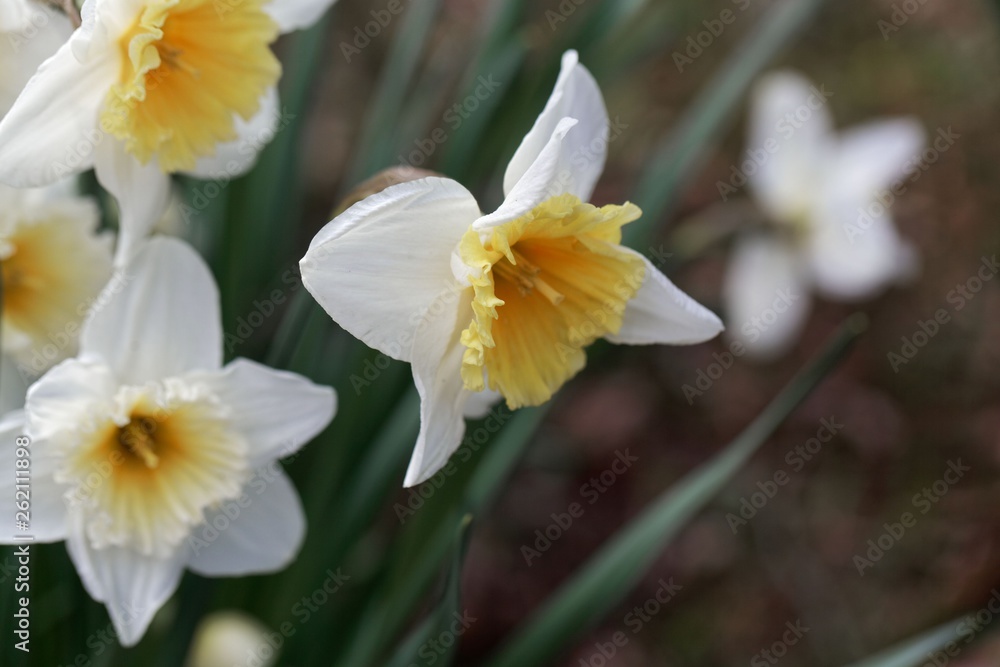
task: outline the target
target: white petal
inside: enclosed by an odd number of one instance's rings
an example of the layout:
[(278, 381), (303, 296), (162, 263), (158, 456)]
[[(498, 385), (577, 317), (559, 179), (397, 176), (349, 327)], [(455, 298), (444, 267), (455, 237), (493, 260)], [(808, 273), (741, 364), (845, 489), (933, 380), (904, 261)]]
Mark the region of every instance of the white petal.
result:
[(463, 413), (465, 418), (472, 419), (480, 419), (487, 416), (498, 402), (502, 400), (502, 395), (498, 392), (488, 388), (483, 391), (470, 393), (467, 400)]
[(49, 184), (69, 174), (86, 170), (93, 164), (96, 146), (107, 139), (98, 127), (98, 113), (111, 87), (118, 79), (118, 60), (110, 52), (103, 57), (92, 59), (85, 65), (76, 60), (72, 51), (73, 39), (41, 66), (26, 86), (11, 109), (0, 122), (0, 182), (17, 187), (35, 187)]
[(418, 437), (405, 477), (404, 486), (410, 487), (429, 479), (446, 464), (449, 458), (459, 447), (465, 431), (464, 411), (471, 392), (465, 390), (461, 374), (461, 364), (465, 348), (459, 341), (461, 332), (472, 320), (472, 295), (469, 287), (467, 298), (460, 298), (441, 312), (424, 318), (417, 330), (414, 343), (412, 369), (415, 384), (421, 399), (420, 417), (421, 421)]
[(800, 216), (817, 196), (828, 169), (833, 150), (832, 123), (823, 89), (815, 87), (805, 78), (795, 72), (782, 71), (765, 76), (756, 86), (753, 97), (747, 153), (743, 154), (741, 170), (749, 177), (749, 185), (769, 215), (782, 223)]
[(917, 269), (917, 259), (913, 247), (900, 238), (887, 211), (880, 207), (862, 206), (858, 198), (854, 206), (845, 202), (838, 206), (832, 206), (817, 213), (817, 223), (808, 248), (813, 278), (822, 294), (837, 300), (855, 301), (873, 297), (894, 282), (913, 276)]
[(60, 46), (69, 40), (73, 30), (68, 18), (53, 8), (36, 3), (29, 3), (22, 0), (6, 0), (0, 4), (0, 80), (0, 118), (5, 114), (40, 65), (57, 52)]
[(451, 268), (452, 252), (479, 213), (478, 206), (470, 193), (455, 181), (439, 178), (428, 178), (393, 186), (354, 205), (323, 228), (314, 239), (300, 264), (305, 287), (336, 322), (361, 341), (395, 359), (409, 361), (414, 331), (422, 316), (442, 294), (456, 284)]
[(286, 567), (300, 550), (305, 534), (306, 520), (297, 492), (279, 464), (275, 463), (259, 470), (245, 487), (241, 498), (227, 504), (228, 512), (219, 509), (207, 512), (205, 524), (194, 529), (188, 544), (188, 567), (193, 571), (204, 576), (240, 576), (278, 571)]
[(218, 290), (208, 267), (193, 249), (182, 241), (160, 236), (147, 241), (125, 268), (123, 283), (113, 280), (98, 299), (103, 306), (95, 311), (81, 329), (81, 356), (95, 355), (105, 361), (124, 384), (139, 384), (198, 370), (207, 371), (218, 370), (222, 363), (222, 332)]
[(36, 15), (41, 14), (40, 7), (36, 8), (33, 3), (29, 3), (28, 0), (5, 0), (0, 6), (0, 32), (4, 33), (17, 32), (27, 29), (31, 26), (31, 19)]
[(744, 344), (750, 354), (762, 359), (776, 358), (794, 343), (807, 318), (810, 304), (809, 286), (799, 257), (780, 240), (754, 235), (739, 240), (734, 250), (725, 279), (723, 294), (728, 322), (729, 337)]
[(116, 198), (119, 208), (119, 232), (115, 260), (116, 266), (124, 266), (166, 211), (170, 201), (170, 177), (161, 170), (155, 159), (144, 165), (125, 151), (124, 143), (112, 137), (107, 137), (97, 148), (95, 159), (95, 169), (97, 177), (102, 186)]
[(628, 251), (644, 260), (645, 272), (643, 283), (635, 297), (628, 302), (620, 332), (606, 337), (611, 342), (636, 345), (657, 344), (685, 345), (699, 343), (713, 338), (723, 330), (723, 324), (716, 315), (679, 289), (646, 258), (639, 253)]
[(919, 154), (925, 143), (926, 137), (923, 127), (916, 119), (908, 118), (874, 122), (846, 131), (840, 135), (833, 158), (829, 186), (838, 198), (851, 199), (869, 199), (892, 186), (894, 181), (902, 178), (907, 167), (914, 165), (921, 159)]
[(274, 19), (283, 33), (306, 28), (318, 21), (323, 14), (336, 0), (272, 0), (264, 6), (265, 11)]
[(480, 232), (519, 218), (547, 200), (568, 192), (567, 185), (573, 181), (562, 172), (562, 164), (565, 154), (571, 154), (572, 142), (566, 137), (578, 123), (574, 118), (563, 118), (559, 122), (536, 159), (507, 195), (504, 202), (494, 213), (480, 217), (472, 226)]
[(67, 549), (87, 591), (96, 601), (105, 603), (121, 644), (126, 647), (135, 645), (142, 637), (156, 613), (175, 591), (182, 575), (187, 552), (186, 546), (182, 546), (168, 558), (146, 556), (125, 548), (111, 547), (99, 550), (93, 549), (84, 534), (82, 518), (77, 510), (70, 513)]
[(602, 173), (606, 158), (609, 129), (609, 119), (600, 88), (589, 71), (579, 63), (578, 52), (571, 50), (564, 54), (560, 73), (552, 93), (544, 109), (518, 148), (508, 166), (504, 180), (504, 193), (509, 194), (537, 160), (561, 120), (570, 116), (580, 123), (570, 132), (559, 156), (558, 172), (566, 175), (564, 192), (576, 195), (584, 202), (589, 201), (595, 185)]
[(236, 359), (221, 371), (205, 376), (204, 380), (225, 405), (233, 410), (233, 425), (247, 438), (252, 465), (256, 465), (292, 454), (322, 431), (332, 419), (336, 409), (336, 396), (331, 388), (318, 385), (299, 375), (285, 371), (276, 370), (246, 359)]
[[(200, 178), (227, 182), (248, 172), (256, 163), (259, 152), (271, 141), (280, 129), (278, 124), (281, 119), (280, 103), (277, 90), (271, 87), (262, 98), (260, 110), (249, 122), (237, 116), (235, 120), (235, 129), (239, 138), (234, 141), (217, 145), (214, 155), (200, 158), (191, 174)], [(268, 6), (280, 3), (274, 0)]]
[[(0, 544), (25, 544), (23, 537), (30, 534), (34, 542), (46, 543), (64, 540), (66, 536), (66, 505), (63, 499), (64, 487), (56, 483), (53, 478), (54, 462), (32, 445), (25, 447), (29, 454), (30, 467), (28, 476), (21, 479), (26, 488), (17, 488), (18, 483), (14, 473), (18, 447), (17, 438), (26, 434), (24, 413), (19, 411), (6, 414), (0, 422), (0, 468), (4, 473), (0, 478), (0, 511), (3, 517), (9, 517), (0, 527)], [(29, 528), (25, 531), (15, 530), (15, 513), (19, 511), (15, 502), (26, 500), (29, 504)]]
[(100, 362), (75, 359), (67, 359), (54, 367), (46, 373), (28, 389), (25, 408), (29, 435), (35, 440), (43, 440), (70, 424), (88, 423), (93, 413), (113, 396), (119, 385), (110, 368)]

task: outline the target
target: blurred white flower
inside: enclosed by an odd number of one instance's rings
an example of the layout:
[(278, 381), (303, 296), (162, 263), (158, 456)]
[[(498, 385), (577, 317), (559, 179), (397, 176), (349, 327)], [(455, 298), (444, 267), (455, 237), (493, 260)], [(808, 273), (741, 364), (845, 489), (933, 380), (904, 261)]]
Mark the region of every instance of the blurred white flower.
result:
[(93, 200), (72, 195), (73, 182), (65, 182), (39, 190), (17, 190), (0, 186), (0, 350), (0, 414), (22, 407), (27, 384), (56, 363), (75, 354), (80, 329), (87, 312), (111, 276), (111, 235), (96, 233), (101, 216)]
[[(0, 426), (0, 442), (11, 442), (23, 432), (31, 439), (31, 532), (37, 543), (63, 540), (90, 596), (106, 604), (122, 645), (133, 645), (141, 638), (157, 610), (172, 594), (185, 567), (208, 577), (275, 571), (286, 566), (299, 550), (306, 523), (296, 491), (275, 461), (301, 447), (327, 425), (336, 410), (334, 392), (298, 376), (239, 359), (222, 368), (222, 335), (218, 293), (208, 267), (188, 245), (172, 239), (157, 238), (143, 244), (125, 268), (130, 278), (83, 326), (79, 355), (56, 366), (30, 387), (24, 412), (8, 416)], [(0, 479), (0, 506), (13, 513), (14, 475)], [(13, 469), (14, 447), (0, 448), (0, 468)], [(0, 533), (1, 543), (13, 544), (13, 528)], [(207, 525), (214, 531), (191, 532)]]
[(240, 612), (224, 611), (208, 615), (201, 621), (195, 633), (185, 667), (231, 667), (235, 665), (257, 665), (257, 667), (269, 667), (277, 663), (278, 653), (265, 639), (269, 629), (253, 618)]
[(49, 7), (30, 0), (3, 0), (0, 4), (0, 119), (8, 111), (21, 91), (40, 65), (57, 51), (69, 38), (72, 32), (71, 23), (66, 16)]
[(737, 241), (723, 288), (730, 336), (746, 343), (749, 352), (761, 358), (776, 357), (794, 343), (808, 316), (813, 290), (833, 300), (851, 301), (866, 299), (915, 272), (917, 259), (914, 247), (899, 237), (886, 206), (873, 206), (879, 194), (916, 167), (926, 134), (918, 120), (906, 118), (877, 121), (835, 135), (824, 93), (795, 72), (778, 72), (767, 76), (755, 87), (749, 132), (749, 148), (760, 156), (756, 170), (747, 174), (750, 188), (772, 225), (768, 232), (747, 234)]
[(499, 392), (511, 408), (541, 404), (586, 365), (585, 348), (599, 337), (626, 344), (690, 344), (713, 338), (723, 328), (718, 318), (678, 289), (641, 254), (620, 245), (622, 226), (641, 216), (634, 204), (597, 208), (587, 203), (604, 165), (610, 122), (596, 81), (571, 51), (564, 56), (560, 76), (545, 108), (509, 163), (504, 180), (506, 199), (496, 212), (483, 216), (474, 197), (458, 183), (444, 178), (426, 178), (393, 186), (356, 204), (332, 221), (316, 236), (301, 264), (304, 285), (336, 322), (368, 345), (396, 359), (410, 362), (421, 400), (421, 428), (404, 484), (411, 487), (433, 475), (459, 446), (465, 427), (463, 415), (481, 411)]
[(120, 202), (121, 224), (116, 262), (123, 263), (135, 245), (160, 218), (168, 204), (170, 173), (184, 172), (203, 177), (234, 177), (250, 168), (260, 147), (274, 135), (280, 118), (276, 87), (282, 68), (269, 47), (279, 33), (303, 27), (316, 20), (334, 0), (87, 0), (82, 8), (83, 25), (38, 71), (0, 124), (0, 182), (17, 187), (34, 187), (94, 167), (100, 182)]

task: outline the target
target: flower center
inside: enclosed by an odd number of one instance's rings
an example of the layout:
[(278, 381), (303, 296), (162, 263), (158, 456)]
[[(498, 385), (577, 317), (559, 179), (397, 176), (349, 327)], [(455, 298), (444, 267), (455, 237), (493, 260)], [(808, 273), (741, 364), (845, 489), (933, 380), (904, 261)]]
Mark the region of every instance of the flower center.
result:
[(167, 555), (203, 520), (205, 510), (226, 500), (238, 497), (248, 476), (247, 445), (229, 422), (227, 412), (207, 389), (175, 379), (142, 387), (124, 387), (116, 397), (114, 412), (126, 415), (108, 420), (81, 435), (66, 434), (67, 460), (56, 479), (73, 486), (68, 500), (85, 508), (87, 534), (95, 547), (128, 546), (146, 554)]
[(642, 214), (634, 205), (594, 207), (568, 194), (546, 201), (520, 219), (493, 228), (486, 238), (470, 228), (458, 249), (463, 262), (473, 270), (470, 281), (474, 289), (473, 320), (460, 338), (466, 347), (462, 370), (464, 384), (470, 391), (482, 391), (487, 385), (502, 394), (511, 408), (542, 404), (585, 365), (585, 348), (596, 339), (619, 331), (627, 302), (635, 296), (646, 274), (642, 259), (620, 247), (621, 227)]
[(261, 9), (266, 0), (247, 0), (221, 4), (212, 0), (148, 0), (135, 25), (118, 40), (123, 59), (120, 80), (109, 92), (101, 118), (102, 128), (125, 142), (125, 148), (145, 165), (155, 156), (164, 172), (194, 169), (198, 157), (214, 154), (216, 144), (236, 140), (235, 116), (250, 120), (259, 110), (261, 97), (279, 79), (281, 66), (269, 48), (279, 32), (276, 23)]
[(530, 296), (531, 292), (536, 289), (553, 305), (558, 306), (566, 297), (546, 282), (541, 274), (541, 269), (533, 264), (520, 252), (515, 247), (510, 250), (511, 257), (509, 261), (506, 256), (500, 259), (492, 268), (492, 272), (498, 279), (516, 287), (520, 295), (524, 297)]
[(16, 219), (0, 235), (0, 288), (2, 292), (2, 309), (0, 313), (0, 342), (5, 353), (13, 354), (19, 362), (37, 373), (46, 369), (37, 367), (39, 348), (56, 344), (56, 354), (45, 353), (45, 358), (52, 364), (76, 352), (76, 335), (88, 305), (98, 294), (111, 275), (111, 255), (109, 242), (92, 233), (97, 221), (97, 210), (91, 205), (78, 200), (46, 204), (32, 212), (17, 210), (12, 213)]
[(132, 420), (125, 426), (119, 429), (118, 436), (118, 442), (121, 452), (127, 457), (135, 458), (148, 468), (156, 468), (159, 464), (160, 460), (155, 451), (159, 447), (153, 435), (156, 429), (156, 421), (149, 417), (139, 417)]

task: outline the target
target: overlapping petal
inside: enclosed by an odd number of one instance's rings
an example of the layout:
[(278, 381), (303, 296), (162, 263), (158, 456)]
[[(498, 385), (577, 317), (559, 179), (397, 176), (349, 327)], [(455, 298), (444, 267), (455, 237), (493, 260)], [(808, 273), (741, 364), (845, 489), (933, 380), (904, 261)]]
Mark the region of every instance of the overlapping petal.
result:
[(122, 383), (138, 385), (191, 371), (207, 371), (219, 369), (222, 364), (222, 331), (218, 290), (208, 267), (196, 252), (183, 242), (168, 238), (154, 238), (143, 245), (125, 268), (121, 278), (112, 281), (98, 300), (101, 306), (95, 310), (81, 332), (81, 357), (101, 359), (111, 368)]
[(558, 156), (556, 172), (564, 189), (557, 194), (572, 194), (587, 202), (603, 170), (606, 159), (609, 128), (609, 120), (603, 97), (597, 83), (587, 69), (580, 64), (577, 52), (570, 50), (563, 55), (560, 74), (547, 104), (511, 159), (504, 177), (504, 192), (509, 195), (530, 170), (547, 145), (562, 120), (568, 117), (578, 120), (578, 124), (570, 131)]
[(415, 329), (428, 308), (445, 308), (441, 299), (455, 301), (460, 289), (451, 271), (451, 252), (480, 211), (476, 201), (464, 187), (448, 179), (428, 178), (393, 186), (354, 205), (323, 228), (314, 239), (300, 264), (304, 285), (331, 317), (353, 335), (372, 347), (395, 359), (410, 361)]
[(207, 512), (203, 529), (196, 528), (188, 546), (190, 550), (186, 564), (191, 570), (204, 576), (239, 576), (277, 571), (287, 566), (298, 552), (305, 537), (306, 521), (298, 494), (291, 482), (276, 463), (257, 470), (239, 498), (227, 504), (227, 510), (220, 508)]

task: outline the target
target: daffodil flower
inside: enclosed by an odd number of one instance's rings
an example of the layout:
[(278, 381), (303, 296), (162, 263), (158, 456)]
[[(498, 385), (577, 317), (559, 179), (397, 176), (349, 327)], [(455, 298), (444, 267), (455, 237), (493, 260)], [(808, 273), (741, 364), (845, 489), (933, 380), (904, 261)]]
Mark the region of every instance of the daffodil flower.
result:
[[(301, 545), (306, 523), (297, 494), (276, 460), (297, 450), (327, 425), (336, 410), (334, 392), (298, 376), (239, 359), (222, 368), (222, 333), (218, 294), (209, 269), (195, 252), (177, 239), (156, 238), (141, 245), (125, 269), (131, 279), (91, 316), (82, 330), (79, 356), (56, 365), (29, 389), (24, 413), (13, 413), (0, 424), (0, 469), (14, 471), (15, 437), (24, 434), (30, 439), (30, 525), (27, 531), (38, 542), (66, 541), (68, 552), (90, 596), (106, 605), (122, 645), (133, 645), (141, 638), (158, 608), (172, 595), (185, 568), (206, 576), (229, 576), (274, 571), (287, 565)], [(14, 474), (0, 478), (0, 504), (14, 521)], [(12, 544), (17, 533), (5, 528), (0, 542)]]
[(0, 4), (0, 119), (7, 112), (38, 67), (68, 40), (72, 32), (72, 27), (68, 18), (52, 9), (28, 0), (3, 0)]
[(28, 383), (56, 363), (75, 354), (79, 332), (85, 316), (112, 274), (112, 236), (96, 232), (101, 218), (93, 200), (72, 195), (73, 181), (38, 190), (17, 190), (0, 186), (0, 341), (0, 414), (22, 407)]
[(607, 113), (598, 85), (573, 52), (566, 53), (552, 97), (511, 160), (504, 179), (505, 201), (493, 214), (483, 215), (474, 197), (461, 185), (449, 179), (432, 177), (392, 186), (359, 202), (329, 223), (315, 238), (301, 263), (304, 285), (336, 322), (368, 345), (396, 359), (410, 362), (421, 400), (421, 428), (404, 484), (410, 486), (425, 480), (441, 468), (460, 443), (465, 427), (463, 415), (480, 411), (498, 392), (511, 408), (541, 404), (585, 366), (585, 348), (599, 337), (626, 344), (690, 344), (713, 338), (721, 329), (720, 319), (679, 290), (644, 256), (620, 245), (622, 226), (641, 216), (633, 204), (596, 207), (587, 203), (604, 165), (609, 128)]
[(41, 66), (0, 124), (0, 182), (16, 187), (39, 187), (71, 173), (95, 167), (99, 182), (116, 197), (122, 214), (117, 263), (124, 263), (136, 242), (147, 234), (167, 207), (170, 173), (183, 172), (206, 178), (233, 177), (250, 168), (259, 146), (274, 133), (279, 118), (276, 85), (282, 69), (270, 46), (280, 33), (303, 27), (316, 20), (334, 0), (86, 0), (81, 11), (83, 22), (64, 46)]
[(782, 353), (797, 338), (808, 316), (813, 290), (838, 302), (866, 299), (914, 273), (917, 259), (913, 247), (897, 234), (889, 207), (878, 201), (897, 182), (917, 168), (925, 133), (917, 120), (907, 118), (876, 121), (835, 135), (825, 95), (800, 74), (779, 71), (764, 78), (755, 89), (748, 141), (759, 165), (746, 168), (750, 189), (772, 226), (762, 234), (747, 234), (737, 242), (725, 281), (724, 298), (731, 334), (746, 344), (750, 352), (763, 359)]

